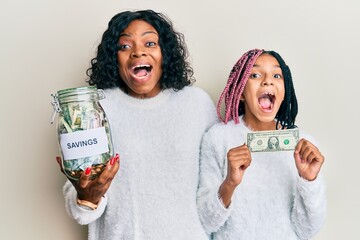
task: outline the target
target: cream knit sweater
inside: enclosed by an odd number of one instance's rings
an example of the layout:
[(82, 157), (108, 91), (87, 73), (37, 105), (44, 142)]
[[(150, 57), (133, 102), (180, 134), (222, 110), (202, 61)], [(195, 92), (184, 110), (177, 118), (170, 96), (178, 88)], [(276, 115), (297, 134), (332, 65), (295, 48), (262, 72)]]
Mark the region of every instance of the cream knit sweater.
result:
[(112, 239), (121, 240), (197, 240), (208, 239), (199, 219), (196, 203), (196, 193), (198, 185), (199, 167), (199, 155), (201, 139), (205, 131), (216, 122), (216, 114), (214, 104), (208, 95), (201, 89), (194, 87), (187, 87), (180, 91), (164, 90), (155, 97), (148, 99), (136, 99), (124, 94), (120, 89), (110, 89), (105, 91), (107, 97), (101, 103), (107, 115), (111, 128), (115, 153), (120, 153), (120, 168), (105, 197), (101, 202), (98, 209), (91, 211), (78, 206), (76, 202), (76, 192), (73, 186), (68, 182), (64, 185), (64, 193), (68, 212), (79, 224), (88, 224), (90, 240), (108, 240)]
[[(299, 177), (292, 152), (252, 153), (252, 162), (245, 172), (242, 182), (235, 191), (229, 208), (225, 209), (218, 199), (218, 189), (226, 175), (227, 169), (226, 153), (229, 149), (244, 144), (246, 137), (246, 133), (250, 131), (243, 123), (242, 118), (239, 125), (231, 121), (227, 124), (219, 123), (214, 126), (205, 134), (201, 148), (200, 183), (198, 194), (198, 203), (200, 218), (207, 232), (213, 235), (214, 240), (282, 240), (305, 239), (313, 237), (321, 228), (325, 219), (326, 207), (325, 189), (323, 181), (320, 175), (312, 183)], [(310, 136), (300, 131), (300, 137), (307, 139), (315, 144)]]

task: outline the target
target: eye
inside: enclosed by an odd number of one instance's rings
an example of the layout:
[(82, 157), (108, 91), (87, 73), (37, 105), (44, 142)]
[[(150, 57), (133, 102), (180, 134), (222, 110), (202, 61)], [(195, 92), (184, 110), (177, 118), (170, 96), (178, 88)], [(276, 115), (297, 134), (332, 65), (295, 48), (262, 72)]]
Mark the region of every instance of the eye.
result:
[(280, 74), (274, 74), (273, 77), (277, 79), (281, 79), (282, 77), (282, 75)]
[(155, 43), (157, 42), (148, 42), (147, 41), (146, 46), (150, 47), (158, 45)]
[(122, 51), (130, 48), (130, 45), (124, 44), (120, 44), (118, 47), (119, 50)]
[(257, 78), (261, 77), (261, 75), (257, 73), (252, 73), (250, 76), (250, 78), (254, 79)]

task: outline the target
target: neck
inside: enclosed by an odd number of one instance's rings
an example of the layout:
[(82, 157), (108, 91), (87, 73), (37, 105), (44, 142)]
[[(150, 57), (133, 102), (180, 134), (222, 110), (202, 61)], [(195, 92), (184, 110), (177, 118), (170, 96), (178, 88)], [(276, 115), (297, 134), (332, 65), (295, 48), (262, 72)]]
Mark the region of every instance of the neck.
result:
[(276, 130), (276, 121), (272, 120), (274, 121), (267, 122), (263, 122), (257, 119), (253, 119), (251, 120), (244, 115), (242, 120), (243, 120), (245, 126), (246, 126), (253, 131), (265, 131)]

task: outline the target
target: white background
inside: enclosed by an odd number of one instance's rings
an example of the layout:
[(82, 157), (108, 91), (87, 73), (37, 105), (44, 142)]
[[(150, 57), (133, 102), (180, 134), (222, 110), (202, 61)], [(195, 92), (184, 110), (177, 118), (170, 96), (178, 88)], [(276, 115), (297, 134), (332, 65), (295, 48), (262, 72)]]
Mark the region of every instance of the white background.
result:
[(279, 52), (288, 64), (292, 72), (300, 108), (297, 124), (317, 138), (326, 160), (323, 170), (327, 184), (328, 212), (326, 224), (316, 239), (321, 240), (344, 239), (359, 239), (360, 215), (359, 157), (360, 143), (359, 121), (360, 113), (359, 107), (360, 33), (360, 3), (356, 0), (315, 0), (311, 1), (279, 0), (268, 1), (252, 0), (205, 1), (201, 0), (165, 1), (107, 0), (103, 1), (87, 0), (0, 0), (0, 39), (1, 119), (1, 152), (0, 239), (34, 239), (71, 240), (86, 239), (86, 228), (76, 224), (65, 212), (62, 190), (65, 178), (60, 172), (55, 159), (58, 154), (55, 126), (49, 124), (52, 111), (50, 94), (60, 89), (85, 85), (85, 72), (110, 18), (120, 11), (131, 9), (143, 9), (150, 8), (167, 14), (173, 21), (176, 29), (185, 35), (197, 81), (195, 85), (204, 88), (216, 103), (233, 65), (244, 52), (253, 48), (262, 48)]

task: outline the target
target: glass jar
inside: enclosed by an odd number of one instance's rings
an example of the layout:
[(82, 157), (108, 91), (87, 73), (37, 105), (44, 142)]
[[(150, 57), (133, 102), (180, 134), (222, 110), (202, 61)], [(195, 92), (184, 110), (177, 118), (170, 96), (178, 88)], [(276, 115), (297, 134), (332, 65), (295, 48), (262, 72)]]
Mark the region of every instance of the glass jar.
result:
[(86, 168), (91, 167), (91, 172), (90, 179), (96, 178), (103, 170), (110, 158), (113, 158), (113, 148), (109, 122), (106, 117), (105, 112), (98, 101), (105, 98), (104, 91), (92, 86), (87, 87), (73, 88), (59, 90), (56, 94), (52, 94), (53, 100), (52, 104), (54, 109), (54, 114), (51, 123), (53, 123), (58, 112), (57, 123), (57, 131), (59, 147), (62, 158), (62, 165), (64, 173), (71, 179), (77, 180)]

